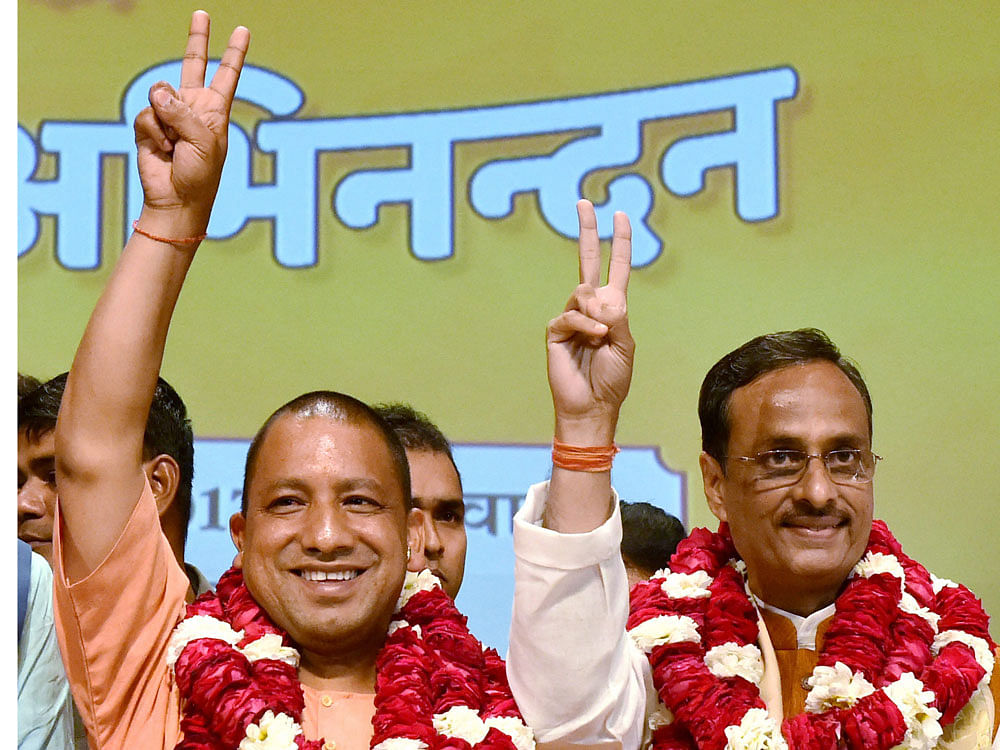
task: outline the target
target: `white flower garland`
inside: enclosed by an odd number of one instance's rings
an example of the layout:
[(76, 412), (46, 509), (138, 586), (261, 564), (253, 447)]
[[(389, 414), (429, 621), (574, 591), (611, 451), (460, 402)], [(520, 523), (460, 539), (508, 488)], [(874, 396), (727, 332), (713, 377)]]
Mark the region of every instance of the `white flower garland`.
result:
[(780, 726), (769, 715), (766, 710), (758, 708), (752, 708), (745, 713), (741, 720), (740, 724), (726, 727), (725, 734), (728, 741), (725, 750), (787, 750), (788, 745), (781, 733)]
[(695, 621), (686, 616), (664, 615), (646, 621), (629, 630), (629, 634), (638, 648), (648, 654), (654, 647), (668, 643), (697, 642), (701, 639)]
[[(183, 619), (173, 631), (167, 647), (167, 662), (173, 669), (181, 653), (188, 644), (198, 639), (215, 639), (228, 644), (252, 662), (262, 659), (279, 660), (297, 669), (300, 657), (297, 650), (283, 645), (282, 637), (274, 633), (267, 633), (242, 647), (238, 645), (246, 636), (243, 630), (234, 630), (229, 623), (209, 615), (194, 615)], [(483, 720), (478, 712), (466, 706), (454, 706), (445, 713), (433, 715), (433, 727), (440, 733), (450, 737), (458, 737), (474, 745), (483, 740), (492, 727), (506, 734), (518, 750), (535, 750), (533, 731), (519, 717), (495, 716)], [(301, 726), (289, 715), (268, 710), (256, 722), (248, 725), (237, 750), (298, 750), (296, 739), (302, 732)], [(419, 573), (407, 572), (397, 604), (397, 619), (392, 620), (388, 629), (389, 635), (402, 628), (410, 628), (418, 638), (422, 638), (420, 625), (411, 625), (399, 614), (405, 605), (417, 592), (440, 588), (439, 579), (426, 569)], [(429, 750), (423, 741), (402, 737), (391, 737), (377, 744), (372, 750)]]
[[(935, 655), (949, 643), (960, 642), (970, 647), (985, 672), (978, 688), (989, 683), (995, 665), (994, 657), (986, 641), (963, 631), (950, 630), (938, 633), (939, 615), (920, 605), (905, 589), (905, 569), (894, 555), (868, 552), (851, 573), (865, 578), (887, 573), (899, 579), (902, 595), (899, 606), (902, 611), (920, 616), (929, 623), (935, 635), (932, 650)], [(908, 728), (901, 747), (910, 750), (931, 750), (943, 733), (939, 720), (942, 714), (931, 705), (936, 698), (911, 672), (905, 672), (895, 681), (880, 689), (898, 708)], [(876, 688), (859, 673), (855, 673), (845, 664), (838, 662), (832, 667), (817, 665), (808, 679), (810, 690), (806, 698), (806, 712), (820, 713), (832, 708), (849, 708), (862, 698), (876, 692)], [(739, 724), (725, 728), (726, 750), (787, 750), (788, 746), (777, 723), (763, 709), (753, 708), (746, 712)], [(712, 674), (720, 678), (739, 676), (759, 686), (763, 676), (763, 661), (759, 648), (753, 645), (743, 646), (731, 642), (716, 646), (706, 652), (704, 662)], [(648, 654), (657, 646), (668, 643), (699, 642), (701, 637), (696, 622), (687, 616), (661, 615), (645, 621), (628, 631), (638, 648)], [(670, 598), (701, 598), (711, 595), (712, 576), (700, 570), (690, 574), (673, 573), (665, 569), (654, 574), (653, 579), (664, 578), (661, 588)], [(661, 702), (658, 708), (647, 720), (651, 732), (674, 721), (673, 713)], [(934, 594), (947, 587), (957, 587), (957, 583), (931, 575)], [(745, 575), (745, 564), (733, 559), (729, 564)]]

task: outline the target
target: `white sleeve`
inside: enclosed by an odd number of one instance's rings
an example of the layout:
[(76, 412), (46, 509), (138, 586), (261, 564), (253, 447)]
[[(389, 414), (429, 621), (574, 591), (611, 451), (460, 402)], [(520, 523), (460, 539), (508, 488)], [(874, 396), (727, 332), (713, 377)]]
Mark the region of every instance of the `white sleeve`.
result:
[(620, 747), (624, 750), (636, 750), (648, 740), (645, 715), (655, 709), (657, 700), (647, 659), (626, 634), (625, 627), (628, 614), (628, 584), (620, 552), (622, 529), (616, 494), (612, 517), (595, 531), (579, 534), (563, 534), (541, 527), (540, 520), (548, 492), (547, 482), (532, 486), (514, 521), (515, 587), (507, 668), (511, 689), (527, 723), (534, 729), (536, 741), (575, 745)]

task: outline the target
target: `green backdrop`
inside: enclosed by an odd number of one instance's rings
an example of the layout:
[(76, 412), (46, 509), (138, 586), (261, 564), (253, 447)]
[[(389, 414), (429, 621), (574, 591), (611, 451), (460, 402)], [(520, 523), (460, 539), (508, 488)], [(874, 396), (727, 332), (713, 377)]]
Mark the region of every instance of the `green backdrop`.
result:
[[(210, 2), (216, 56), (234, 24), (248, 25), (254, 35), (248, 60), (297, 82), (307, 98), (298, 116), (317, 118), (486, 106), (652, 87), (786, 65), (798, 72), (799, 93), (778, 106), (780, 214), (769, 222), (745, 223), (734, 213), (732, 172), (713, 169), (702, 192), (688, 199), (672, 194), (656, 176), (664, 146), (681, 135), (729, 127), (725, 112), (647, 123), (639, 166), (655, 193), (649, 224), (666, 242), (661, 257), (633, 274), (629, 304), (638, 351), (635, 377), (619, 428), (619, 443), (658, 445), (667, 464), (686, 471), (690, 522), (709, 523), (697, 473), (699, 437), (695, 406), (700, 379), (718, 357), (759, 332), (810, 325), (824, 329), (860, 364), (875, 400), (875, 449), (886, 457), (876, 480), (876, 514), (887, 519), (908, 552), (938, 574), (965, 582), (999, 613), (1000, 464), (999, 213), (997, 207), (1000, 27), (994, 3), (655, 3), (317, 2), (294, 2)], [(551, 436), (551, 409), (544, 371), (543, 329), (576, 283), (575, 244), (548, 227), (532, 194), (518, 197), (510, 217), (489, 221), (470, 209), (465, 187), (478, 166), (502, 156), (547, 152), (569, 137), (554, 135), (461, 144), (455, 151), (455, 255), (432, 264), (412, 256), (406, 206), (386, 206), (372, 229), (349, 229), (329, 207), (333, 188), (360, 165), (403, 165), (405, 149), (320, 156), (319, 264), (309, 269), (284, 269), (271, 256), (271, 223), (255, 220), (230, 240), (204, 243), (176, 312), (163, 372), (185, 397), (200, 436), (249, 437), (272, 408), (301, 391), (333, 386), (368, 400), (404, 399), (427, 411), (458, 442), (545, 443)], [(18, 7), (18, 122), (35, 137), (44, 120), (116, 121), (123, 91), (140, 71), (181, 54), (190, 10), (176, 3), (21, 1)], [(53, 219), (43, 219), (38, 240), (18, 262), (18, 367), (43, 378), (67, 369), (87, 318), (123, 242), (123, 158), (104, 159), (101, 266), (91, 271), (69, 271), (55, 260)], [(583, 181), (584, 194), (600, 203), (606, 182), (624, 170), (603, 168)], [(233, 118), (250, 131), (265, 113), (239, 102)], [(258, 153), (253, 174), (268, 180), (273, 162)], [(57, 174), (51, 154), (40, 164), (40, 178)]]

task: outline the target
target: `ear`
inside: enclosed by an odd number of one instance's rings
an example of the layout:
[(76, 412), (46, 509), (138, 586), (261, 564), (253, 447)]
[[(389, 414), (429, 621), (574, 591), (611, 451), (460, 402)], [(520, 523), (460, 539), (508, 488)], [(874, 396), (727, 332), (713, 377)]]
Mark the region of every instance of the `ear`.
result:
[(724, 500), (725, 496), (724, 485), (726, 477), (720, 464), (714, 457), (703, 451), (700, 455), (699, 460), (702, 475), (705, 494), (710, 511), (721, 521), (727, 521), (727, 514)]
[(409, 553), (407, 569), (412, 572), (418, 572), (428, 567), (425, 555), (425, 525), (428, 521), (427, 514), (421, 509), (415, 508), (408, 511), (407, 522), (407, 542)]
[(242, 556), (245, 528), (246, 520), (241, 512), (236, 512), (230, 518), (229, 524), (232, 540), (238, 551), (233, 561), (233, 567), (242, 568)]
[(162, 517), (170, 508), (176, 495), (180, 481), (180, 469), (176, 459), (163, 453), (142, 464), (156, 502), (158, 515)]

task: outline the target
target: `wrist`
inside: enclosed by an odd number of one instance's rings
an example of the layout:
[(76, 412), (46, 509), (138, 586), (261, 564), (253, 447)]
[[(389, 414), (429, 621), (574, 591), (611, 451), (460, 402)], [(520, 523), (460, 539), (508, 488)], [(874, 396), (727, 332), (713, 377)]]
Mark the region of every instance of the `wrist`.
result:
[(614, 443), (617, 423), (617, 414), (600, 413), (598, 414), (569, 416), (556, 414), (554, 433), (555, 439), (566, 444), (582, 447), (609, 446)]
[(206, 233), (210, 212), (184, 206), (168, 207), (151, 206), (147, 204), (143, 208), (136, 224), (146, 236), (153, 235), (166, 238), (174, 238), (178, 239), (203, 237)]

